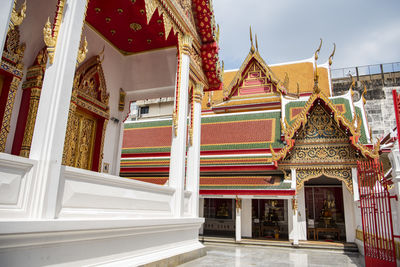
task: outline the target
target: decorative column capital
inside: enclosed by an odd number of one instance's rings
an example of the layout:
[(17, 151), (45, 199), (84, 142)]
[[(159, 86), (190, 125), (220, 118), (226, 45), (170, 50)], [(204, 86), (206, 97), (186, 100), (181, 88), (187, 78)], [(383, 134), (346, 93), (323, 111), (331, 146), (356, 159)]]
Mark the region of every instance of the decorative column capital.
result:
[(198, 82), (194, 88), (193, 94), (194, 100), (195, 102), (199, 103), (201, 102), (203, 97), (203, 93), (204, 85), (200, 83), (199, 84)]
[(178, 38), (179, 46), (180, 51), (184, 54), (189, 55), (192, 48), (193, 39), (192, 36), (188, 35), (182, 35), (180, 34)]

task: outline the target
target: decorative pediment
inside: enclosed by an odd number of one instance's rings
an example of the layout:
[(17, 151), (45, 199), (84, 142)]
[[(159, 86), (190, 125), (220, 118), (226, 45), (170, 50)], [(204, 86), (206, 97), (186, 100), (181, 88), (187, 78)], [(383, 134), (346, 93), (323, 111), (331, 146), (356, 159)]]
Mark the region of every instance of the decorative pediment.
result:
[(286, 119), (281, 124), (283, 137), (287, 145), (276, 154), (271, 146), (273, 157), (273, 161), (279, 161), (284, 160), (290, 151), (297, 145), (311, 143), (338, 144), (349, 144), (359, 153), (366, 157), (375, 158), (379, 157), (379, 142), (371, 149), (360, 143), (361, 118), (356, 113), (350, 122), (339, 109), (333, 104), (331, 100), (322, 93), (314, 91), (300, 113), (295, 118), (295, 120), (290, 126)]
[(109, 98), (109, 94), (107, 92), (106, 84), (102, 68), (100, 56), (94, 56), (88, 60), (81, 66), (80, 66), (75, 75), (73, 88), (79, 93), (90, 99), (87, 100), (93, 101), (97, 103), (100, 102), (104, 108), (108, 105)]
[[(257, 40), (256, 41), (256, 45), (257, 49), (254, 48), (252, 41), (252, 35), (251, 38), (251, 48), (249, 53), (242, 65), (229, 85), (224, 90), (224, 100), (229, 100), (232, 96), (245, 95), (257, 94), (266, 93), (275, 93), (285, 91), (282, 84), (259, 54)], [(250, 33), (251, 36), (251, 30)]]
[(271, 77), (268, 73), (257, 60), (253, 59), (245, 69), (244, 73), (241, 74), (241, 78), (236, 85), (232, 89), (228, 97), (235, 96), (244, 96), (256, 94), (273, 93), (277, 93), (277, 83), (272, 81)]
[(310, 113), (309, 118), (303, 127), (296, 134), (295, 141), (295, 145), (289, 153), (280, 161), (280, 165), (290, 165), (291, 167), (298, 166), (300, 167), (306, 165), (313, 166), (318, 165), (322, 166), (335, 164), (338, 165), (356, 165), (356, 161), (364, 158), (349, 142), (349, 137), (345, 129), (343, 129), (335, 122), (333, 117), (320, 105), (316, 105)]

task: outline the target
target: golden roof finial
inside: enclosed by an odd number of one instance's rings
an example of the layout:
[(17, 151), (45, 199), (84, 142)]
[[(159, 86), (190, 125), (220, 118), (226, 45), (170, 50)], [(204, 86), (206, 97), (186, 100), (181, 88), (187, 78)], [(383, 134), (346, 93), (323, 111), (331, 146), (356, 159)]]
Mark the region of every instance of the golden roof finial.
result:
[(275, 152), (275, 150), (273, 148), (271, 143), (268, 145), (270, 146), (270, 150), (272, 155), (272, 159), (273, 161), (279, 158), (279, 154)]
[(289, 77), (287, 72), (285, 72), (285, 75), (283, 85), (286, 90), (289, 91), (289, 81), (290, 83)]
[(255, 50), (253, 43), (252, 33), (251, 26), (250, 27), (250, 37), (251, 45), (251, 49), (250, 50), (252, 54), (253, 52), (254, 54)]
[(26, 8), (27, 8), (26, 4), (26, 0), (25, 1), (22, 6), (19, 12), (17, 11), (16, 10), (16, 0), (14, 0), (13, 7), (11, 14), (9, 26), (8, 31), (13, 30), (15, 26), (21, 25), (23, 21), (26, 16)]
[(319, 53), (322, 46), (322, 38), (320, 38), (320, 44), (318, 48), (315, 52), (314, 57), (315, 57), (315, 61), (319, 60), (318, 59)]
[(367, 92), (367, 91), (365, 83), (363, 81), (364, 88), (363, 92), (361, 96), (362, 99), (365, 106), (366, 102), (365, 96)]
[(258, 45), (257, 34), (255, 34), (255, 39), (256, 47), (256, 51), (258, 51)]
[(318, 81), (319, 77), (318, 72), (317, 62), (320, 50), (322, 46), (322, 38), (320, 38), (320, 44), (318, 48), (315, 52), (314, 54), (315, 64), (314, 87), (314, 92), (316, 93), (320, 93), (320, 90), (318, 86)]
[(102, 49), (98, 55), (98, 58), (101, 64), (103, 62), (104, 58), (105, 44)]
[(329, 57), (329, 66), (331, 66), (333, 61), (332, 61), (335, 54), (336, 46), (335, 42), (334, 44), (333, 42), (334, 48), (330, 56)]

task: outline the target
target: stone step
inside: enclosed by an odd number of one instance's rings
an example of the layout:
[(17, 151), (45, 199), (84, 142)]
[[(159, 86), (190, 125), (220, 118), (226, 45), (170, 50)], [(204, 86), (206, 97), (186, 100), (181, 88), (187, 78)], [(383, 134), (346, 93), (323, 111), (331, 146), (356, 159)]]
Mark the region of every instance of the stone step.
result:
[(283, 240), (274, 240), (252, 239), (243, 239), (239, 242), (236, 242), (234, 238), (215, 237), (203, 236), (199, 237), (200, 242), (206, 243), (234, 244), (249, 245), (266, 246), (279, 247), (296, 248), (307, 249), (314, 249), (329, 250), (342, 251), (348, 253), (358, 253), (358, 249), (355, 243), (351, 243), (336, 242), (314, 241), (300, 241), (299, 245), (293, 245), (291, 241)]

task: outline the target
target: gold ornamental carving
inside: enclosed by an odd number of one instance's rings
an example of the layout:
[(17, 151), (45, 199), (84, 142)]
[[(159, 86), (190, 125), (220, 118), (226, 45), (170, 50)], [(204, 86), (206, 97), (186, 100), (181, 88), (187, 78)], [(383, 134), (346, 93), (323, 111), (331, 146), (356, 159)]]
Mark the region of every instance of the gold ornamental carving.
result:
[(50, 18), (49, 17), (47, 21), (44, 28), (43, 29), (44, 41), (47, 47), (48, 56), (50, 64), (53, 64), (56, 46), (59, 31), (62, 20), (63, 13), (65, 2), (65, 0), (58, 0), (57, 9), (54, 25), (53, 28), (50, 22)]
[[(372, 150), (359, 142), (361, 131), (362, 122), (360, 116), (355, 116), (352, 121), (348, 120), (343, 113), (339, 111), (331, 101), (322, 92), (317, 94), (313, 93), (308, 100), (302, 110), (295, 118), (293, 122), (289, 125), (286, 119), (282, 122), (284, 138), (287, 145), (277, 153), (272, 148), (273, 161), (283, 160), (292, 149), (295, 143), (306, 141), (299, 140), (298, 136), (302, 134), (311, 136), (314, 135), (313, 140), (309, 140), (306, 142), (324, 142), (327, 140), (321, 137), (325, 136), (328, 139), (330, 135), (335, 143), (346, 141), (347, 144), (350, 140), (352, 146), (365, 157), (375, 158), (379, 157), (379, 152), (380, 142), (378, 141)], [(312, 112), (316, 109), (320, 112), (324, 111), (331, 119), (323, 118), (313, 118)], [(317, 125), (316, 120), (325, 120), (328, 125)], [(308, 130), (310, 119), (314, 121)], [(331, 112), (327, 112), (325, 106), (323, 109), (322, 105), (325, 105)], [(332, 131), (336, 131), (340, 136), (337, 135)], [(337, 126), (339, 125), (343, 126), (340, 128)], [(298, 132), (303, 131), (303, 133)]]
[(190, 56), (192, 47), (193, 39), (190, 35), (180, 35), (178, 36), (179, 48), (179, 52)]
[(0, 152), (4, 152), (9, 131), (12, 112), (14, 105), (15, 98), (18, 86), (21, 81), (22, 75), (23, 64), (22, 62), (25, 50), (25, 44), (20, 45), (19, 26), (14, 26), (14, 28), (7, 33), (6, 43), (5, 43), (2, 56), (3, 60), (0, 61), (0, 69), (4, 70), (8, 75), (12, 75), (12, 79), (9, 88), (0, 88), (0, 90), (4, 90), (8, 89), (7, 99), (5, 104), (1, 127), (0, 130)]
[(9, 133), (12, 111), (14, 104), (15, 97), (18, 86), (21, 80), (19, 77), (15, 76), (13, 78), (10, 86), (8, 95), (5, 109), (3, 119), (0, 130), (0, 152), (4, 152), (5, 150), (6, 143), (8, 134)]
[(119, 98), (119, 102), (118, 107), (119, 111), (123, 111), (125, 107), (125, 102), (126, 92), (121, 88), (120, 87)]
[(331, 168), (311, 168), (307, 169), (296, 169), (296, 189), (299, 190), (303, 187), (305, 182), (315, 178), (320, 178), (318, 177), (324, 176), (328, 178), (333, 178), (342, 181), (351, 194), (353, 194), (353, 190), (352, 173), (350, 168), (335, 168), (329, 169)]
[(86, 38), (85, 36), (84, 41), (82, 45), (79, 49), (78, 52), (77, 61), (77, 65), (81, 64), (85, 59), (88, 51), (88, 47), (87, 49), (88, 43)]
[(179, 30), (178, 26), (175, 22), (170, 13), (160, 4), (158, 0), (145, 0), (145, 7), (147, 22), (148, 25), (155, 11), (158, 10), (158, 14), (163, 17), (164, 29), (164, 37), (166, 41), (171, 31), (171, 28), (174, 32), (175, 35)]
[(39, 88), (32, 88), (31, 91), (31, 95), (29, 107), (27, 120), (23, 139), (21, 148), (20, 155), (21, 156), (28, 158), (29, 157), (32, 140), (34, 128), (36, 121), (37, 112), (41, 93), (41, 89)]
[(204, 85), (200, 83), (197, 83), (195, 87), (194, 86), (194, 90), (193, 97), (195, 102), (200, 103), (201, 103), (203, 97), (204, 91), (203, 93)]
[(15, 26), (17, 26), (21, 25), (23, 21), (26, 16), (26, 10), (27, 6), (26, 5), (26, 0), (23, 4), (19, 12), (16, 9), (16, 0), (14, 0), (13, 7), (10, 19), (10, 23), (9, 26), (8, 31), (13, 30), (14, 30)]
[(45, 72), (47, 60), (47, 52), (46, 48), (42, 48), (39, 52), (36, 57), (33, 66), (29, 67), (26, 75), (26, 79), (22, 85), (22, 90), (30, 90), (30, 97), (28, 113), (21, 147), (20, 156), (29, 157), (33, 134), (37, 113), (40, 98), (43, 79)]
[[(108, 105), (109, 99), (109, 95), (107, 92), (104, 75), (101, 64), (102, 61), (100, 56), (94, 56), (88, 60), (76, 71), (74, 81), (69, 112), (66, 135), (64, 144), (63, 165), (73, 166), (78, 168), (101, 171), (104, 141), (105, 132), (109, 116), (109, 109)], [(95, 148), (100, 147), (98, 151), (94, 154)], [(101, 136), (96, 133), (100, 132)], [(98, 157), (98, 164), (97, 162), (96, 157)], [(95, 163), (99, 165), (92, 165)]]
[(137, 31), (141, 30), (142, 28), (142, 26), (138, 23), (131, 23), (130, 26), (131, 29), (136, 32)]
[(191, 49), (190, 54), (190, 58), (191, 64), (195, 64), (197, 67), (201, 69), (202, 67), (202, 60), (200, 55), (195, 49)]

